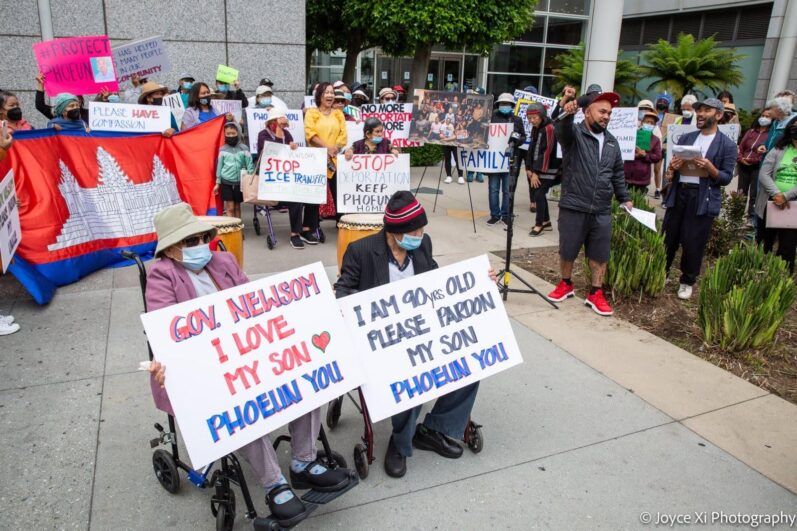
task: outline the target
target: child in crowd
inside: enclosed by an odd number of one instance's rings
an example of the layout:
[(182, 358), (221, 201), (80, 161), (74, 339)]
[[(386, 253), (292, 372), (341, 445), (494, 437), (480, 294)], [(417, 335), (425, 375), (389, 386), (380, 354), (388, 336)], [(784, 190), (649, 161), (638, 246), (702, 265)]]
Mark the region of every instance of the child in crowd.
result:
[(225, 145), (221, 147), (217, 163), (216, 178), (216, 184), (214, 190), (214, 194), (221, 192), (221, 196), (225, 215), (241, 219), (241, 205), (243, 198), (241, 187), (241, 172), (244, 171), (249, 174), (254, 173), (254, 166), (248, 146), (243, 143), (241, 130), (237, 122), (232, 121), (226, 123), (224, 127)]

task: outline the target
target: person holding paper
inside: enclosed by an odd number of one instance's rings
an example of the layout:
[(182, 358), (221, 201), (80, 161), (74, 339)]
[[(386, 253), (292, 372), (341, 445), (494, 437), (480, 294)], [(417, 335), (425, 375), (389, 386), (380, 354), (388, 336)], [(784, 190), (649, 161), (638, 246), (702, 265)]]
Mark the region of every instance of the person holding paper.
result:
[[(54, 119), (53, 106), (47, 105), (45, 98), (44, 87), (45, 75), (39, 72), (35, 79), (36, 81), (35, 104), (35, 108), (44, 116), (49, 120)], [(84, 107), (84, 101), (83, 96), (79, 95), (77, 97), (80, 110), (80, 117), (84, 122), (88, 123), (89, 117), (89, 113), (88, 109)]]
[[(490, 213), (490, 217), (487, 221), (487, 225), (495, 225), (500, 222), (507, 225), (509, 221), (509, 206), (510, 176), (509, 171), (505, 172), (488, 174), (488, 193)], [(491, 118), (491, 123), (499, 123), (512, 124), (513, 133), (519, 140), (510, 139), (510, 144), (507, 148), (508, 152), (514, 149), (518, 145), (522, 144), (525, 139), (525, 129), (521, 117), (514, 115), (515, 100), (512, 94), (504, 93), (499, 95), (495, 103), (495, 110)], [(520, 163), (518, 159), (518, 168)]]
[[(234, 256), (226, 252), (210, 252), (209, 243), (216, 235), (216, 228), (196, 218), (189, 204), (179, 203), (165, 208), (155, 216), (154, 223), (158, 241), (155, 253), (157, 260), (149, 269), (145, 294), (148, 311), (152, 311), (249, 282), (245, 273), (240, 269)], [(329, 492), (344, 489), (348, 484), (350, 471), (342, 468), (330, 470), (317, 457), (315, 444), (320, 431), (320, 410), (316, 409), (290, 423), (292, 455), (290, 470), (290, 482), (296, 490), (312, 489)], [(306, 507), (288, 484), (280, 469), (276, 454), (268, 436), (264, 436), (239, 449), (251, 466), (256, 477), (265, 490), (267, 504), (273, 516), (285, 527), (293, 525), (305, 516)], [(157, 408), (170, 414), (174, 413), (164, 385), (167, 368), (154, 360), (150, 366), (152, 394)]]
[(364, 121), (363, 128), (364, 138), (354, 142), (351, 147), (346, 150), (345, 155), (346, 160), (351, 160), (353, 155), (370, 154), (387, 154), (391, 153), (395, 155), (400, 154), (400, 148), (391, 145), (391, 141), (384, 137), (384, 124), (379, 118), (371, 117)]
[(49, 121), (47, 126), (59, 131), (63, 130), (68, 131), (81, 131), (86, 132), (87, 128), (86, 124), (81, 118), (81, 114), (80, 105), (77, 96), (67, 93), (61, 93), (56, 96), (53, 108), (53, 119)]
[[(351, 243), (344, 254), (340, 277), (334, 286), (336, 298), (340, 298), (426, 272), (439, 267), (433, 257), (431, 239), (423, 228), (429, 223), (424, 209), (410, 191), (397, 191), (391, 196), (385, 210), (383, 231)], [(479, 388), (476, 382), (439, 398), (422, 423), (415, 425), (421, 411), (421, 405), (391, 417), (392, 433), (385, 455), (384, 468), (389, 476), (399, 478), (406, 474), (406, 458), (412, 456), (414, 448), (433, 451), (446, 458), (460, 458), (464, 449), (455, 441), (463, 436)], [(491, 279), (495, 282), (495, 272), (490, 270)]]
[(766, 148), (765, 144), (772, 121), (769, 109), (764, 109), (753, 123), (751, 127), (744, 135), (739, 143), (737, 159), (737, 168), (738, 176), (737, 191), (749, 197), (748, 216), (752, 225), (755, 214), (754, 209), (758, 188), (758, 175), (761, 163), (766, 153)]
[(724, 111), (724, 104), (714, 97), (695, 103), (697, 131), (681, 135), (677, 145), (691, 148), (684, 153), (697, 151), (700, 155), (687, 161), (675, 153), (666, 173), (671, 185), (665, 201), (666, 211), (663, 226), (667, 251), (666, 267), (668, 272), (678, 249), (682, 249), (678, 298), (688, 300), (692, 294), (692, 288), (700, 272), (705, 247), (711, 234), (711, 229), (715, 218), (720, 212), (722, 196), (722, 187), (729, 184), (733, 176), (737, 152), (737, 145), (725, 135), (718, 133), (718, 125)]
[[(653, 103), (649, 100), (645, 99), (640, 101), (637, 106), (638, 110), (638, 118), (640, 124), (647, 113), (657, 114), (657, 122), (652, 132), (660, 142), (663, 151), (666, 150), (666, 139), (663, 134), (662, 129), (658, 124), (658, 114)], [(662, 162), (660, 159), (659, 162), (653, 164), (651, 170), (655, 186), (654, 199), (661, 199), (662, 181)]]
[(651, 111), (645, 111), (638, 129), (634, 161), (624, 161), (624, 167), (626, 182), (629, 188), (646, 195), (650, 184), (653, 165), (662, 160), (662, 149), (661, 142), (654, 133), (658, 117), (656, 113)]
[[(164, 98), (169, 95), (169, 91), (167, 87), (158, 83), (152, 82), (147, 82), (141, 86), (141, 93), (138, 100), (138, 104), (149, 105), (162, 106)], [(162, 133), (164, 137), (169, 138), (177, 131), (178, 127), (174, 115), (170, 112), (171, 127)]]
[(237, 78), (232, 84), (217, 80), (216, 81), (217, 92), (223, 94), (225, 100), (239, 100), (242, 104), (242, 108), (246, 108), (248, 105), (248, 100), (244, 92), (240, 87), (239, 81)]
[[(797, 200), (797, 116), (787, 124), (774, 149), (767, 154), (759, 173), (760, 192), (755, 205), (755, 211), (758, 218), (757, 223), (756, 243), (763, 243), (765, 252), (771, 252), (776, 240), (778, 244), (777, 254), (789, 264), (791, 275), (795, 272), (795, 255), (797, 247), (797, 228), (770, 228), (766, 226), (767, 210), (770, 200), (779, 210), (790, 210), (792, 219), (797, 219), (796, 204), (789, 203)], [(797, 227), (797, 222), (793, 225)]]
[(579, 108), (579, 102), (570, 100), (563, 105), (565, 116), (557, 121), (555, 129), (557, 138), (562, 146), (563, 160), (562, 194), (559, 212), (559, 247), (561, 280), (553, 291), (548, 294), (549, 300), (559, 302), (575, 295), (571, 278), (574, 261), (584, 246), (592, 276), (590, 292), (585, 303), (600, 315), (609, 316), (614, 314), (603, 293), (602, 285), (610, 253), (611, 231), (611, 204), (613, 195), (630, 211), (633, 207), (626, 188), (622, 155), (618, 141), (607, 129), (613, 109), (619, 102), (619, 95), (612, 92), (594, 92), (579, 98), (584, 107), (584, 121), (575, 125), (574, 116)]
[(528, 105), (526, 111), (528, 121), (531, 125), (530, 142), (525, 162), (527, 178), (535, 200), (535, 225), (530, 232), (530, 236), (539, 236), (545, 230), (552, 230), (547, 199), (548, 190), (561, 182), (561, 160), (556, 157), (557, 144), (554, 125), (547, 115), (547, 110), (543, 104), (536, 102)]
[[(11, 132), (7, 126), (7, 124), (4, 120), (0, 126), (0, 162), (5, 158), (13, 143), (13, 138)], [(9, 335), (19, 331), (20, 325), (16, 323), (13, 315), (6, 315), (0, 314), (0, 336)]]

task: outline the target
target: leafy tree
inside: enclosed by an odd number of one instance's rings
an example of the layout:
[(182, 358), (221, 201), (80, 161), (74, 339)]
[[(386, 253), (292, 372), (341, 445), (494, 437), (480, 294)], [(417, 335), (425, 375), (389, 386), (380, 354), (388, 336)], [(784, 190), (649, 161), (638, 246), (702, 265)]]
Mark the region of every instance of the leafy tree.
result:
[(343, 49), (346, 53), (342, 80), (353, 81), (358, 53), (379, 43), (372, 31), (371, 22), (373, 3), (361, 0), (338, 0), (334, 2), (315, 0), (306, 0), (306, 74), (309, 74), (310, 59), (315, 50), (328, 53)]
[[(581, 87), (584, 68), (585, 45), (582, 41), (577, 48), (568, 51), (557, 55), (554, 60), (557, 66), (553, 69), (556, 79), (552, 87), (555, 93), (560, 92), (566, 84), (576, 87)], [(636, 84), (642, 76), (642, 69), (632, 61), (618, 58), (623, 50), (619, 50), (614, 82), (614, 91), (622, 96), (630, 98), (638, 98), (639, 94), (636, 88)]]
[(395, 1), (371, 2), (372, 15), (369, 21), (374, 35), (378, 36), (378, 43), (385, 52), (394, 56), (410, 55), (414, 57), (411, 71), (411, 87), (420, 88), (424, 86), (433, 45), (440, 44), (451, 49), (461, 49), (466, 46), (468, 51), (487, 55), (495, 44), (513, 39), (524, 32), (531, 25), (537, 0), (401, 0)]
[(664, 40), (648, 45), (648, 50), (644, 54), (644, 59), (647, 65), (641, 66), (644, 76), (654, 78), (648, 89), (666, 90), (673, 95), (675, 101), (679, 102), (683, 95), (697, 91), (704, 93), (708, 90), (716, 92), (729, 86), (739, 86), (743, 80), (741, 69), (738, 63), (744, 56), (736, 53), (734, 48), (719, 48), (713, 37), (695, 41), (694, 35), (681, 33), (674, 45)]

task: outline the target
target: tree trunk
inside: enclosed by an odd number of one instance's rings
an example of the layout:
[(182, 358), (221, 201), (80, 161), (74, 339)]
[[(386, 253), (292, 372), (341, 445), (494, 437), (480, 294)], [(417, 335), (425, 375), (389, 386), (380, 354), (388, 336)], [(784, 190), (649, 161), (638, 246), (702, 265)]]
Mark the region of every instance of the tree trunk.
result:
[[(410, 89), (421, 89), (425, 87), (431, 54), (432, 46), (432, 42), (428, 43), (420, 43), (416, 45), (411, 71)], [(408, 95), (408, 102), (410, 100), (411, 95)]]
[(363, 34), (359, 31), (350, 31), (347, 38), (346, 56), (342, 78), (349, 86), (355, 79), (355, 72), (357, 61), (358, 54), (364, 49), (364, 43)]

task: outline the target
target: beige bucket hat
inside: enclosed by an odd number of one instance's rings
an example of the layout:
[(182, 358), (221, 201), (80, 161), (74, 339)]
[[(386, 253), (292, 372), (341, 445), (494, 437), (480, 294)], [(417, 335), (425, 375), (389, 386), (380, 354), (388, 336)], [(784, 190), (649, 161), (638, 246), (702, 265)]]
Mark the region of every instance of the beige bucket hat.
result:
[(153, 219), (158, 241), (155, 253), (157, 258), (163, 251), (172, 246), (191, 236), (206, 233), (211, 233), (211, 238), (216, 237), (217, 229), (213, 225), (199, 220), (193, 213), (191, 207), (186, 203), (182, 202), (165, 208), (156, 214)]

